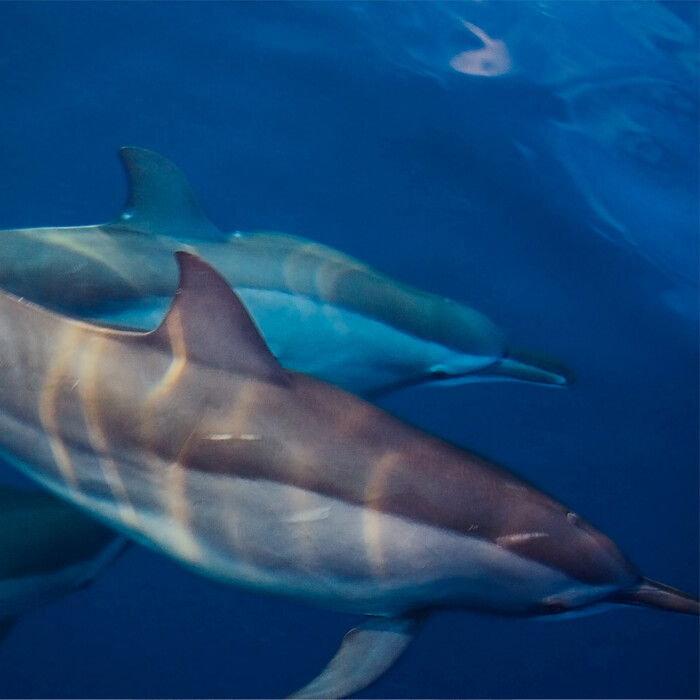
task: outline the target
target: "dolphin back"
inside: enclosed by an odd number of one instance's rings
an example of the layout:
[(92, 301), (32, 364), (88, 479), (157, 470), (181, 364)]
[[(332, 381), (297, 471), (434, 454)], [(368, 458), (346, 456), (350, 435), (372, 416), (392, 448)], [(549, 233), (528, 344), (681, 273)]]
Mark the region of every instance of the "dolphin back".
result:
[(652, 580), (644, 577), (637, 585), (619, 592), (613, 596), (613, 602), (630, 605), (637, 605), (698, 616), (700, 612), (700, 603), (698, 598), (673, 587)]

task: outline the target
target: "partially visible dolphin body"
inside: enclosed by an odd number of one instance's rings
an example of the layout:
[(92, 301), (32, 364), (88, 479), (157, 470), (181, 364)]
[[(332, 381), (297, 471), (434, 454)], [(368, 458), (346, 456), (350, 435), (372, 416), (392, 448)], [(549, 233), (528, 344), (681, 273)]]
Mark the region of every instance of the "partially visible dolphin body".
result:
[(125, 546), (126, 541), (112, 529), (90, 517), (80, 510), (45, 491), (22, 489), (0, 484), (0, 641), (4, 638), (20, 616), (86, 585), (104, 569)]
[(265, 233), (224, 235), (207, 219), (186, 177), (168, 160), (148, 150), (124, 147), (120, 152), (129, 178), (130, 192), (126, 211), (112, 223), (94, 226), (8, 230), (1, 231), (0, 286), (18, 295), (63, 313), (143, 330), (155, 328), (164, 316), (178, 281), (172, 252), (182, 249), (199, 255), (212, 264), (236, 289), (272, 351), (285, 367), (301, 371), (367, 396), (421, 383), (508, 379), (557, 386), (567, 385), (571, 375), (565, 369), (529, 355), (512, 352), (501, 330), (477, 310), (392, 280), (359, 261), (323, 245), (289, 235)]
[(201, 259), (179, 251), (180, 281), (178, 293), (161, 326), (149, 333), (121, 331), (69, 319), (0, 293), (0, 449), (5, 458), (52, 491), (134, 538), (217, 580), (372, 617), (346, 636), (336, 656), (316, 679), (295, 694), (299, 697), (341, 697), (368, 686), (395, 662), (433, 610), (452, 607), (516, 616), (546, 616), (589, 610), (602, 603), (645, 606), (698, 615), (698, 599), (643, 577), (610, 540), (581, 517), (502, 467), (411, 427), (362, 399), (310, 376), (283, 369), (270, 351), (230, 285)]

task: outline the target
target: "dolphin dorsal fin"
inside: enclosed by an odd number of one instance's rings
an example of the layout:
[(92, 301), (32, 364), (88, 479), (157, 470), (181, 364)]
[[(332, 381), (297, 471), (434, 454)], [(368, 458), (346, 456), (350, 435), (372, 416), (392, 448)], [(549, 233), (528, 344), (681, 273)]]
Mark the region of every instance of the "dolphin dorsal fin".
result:
[(288, 375), (268, 348), (246, 309), (236, 294), (221, 275), (199, 257), (179, 250), (175, 253), (180, 273), (178, 289), (174, 300), (161, 325), (155, 330), (142, 336), (145, 342), (165, 349), (175, 356), (214, 368), (248, 375), (277, 383), (285, 383), (289, 381)]
[(123, 212), (110, 226), (117, 230), (121, 229), (180, 238), (217, 241), (228, 238), (206, 216), (196, 195), (184, 173), (166, 158), (150, 150), (134, 147), (121, 147), (120, 154), (127, 172), (129, 191), (127, 205)]

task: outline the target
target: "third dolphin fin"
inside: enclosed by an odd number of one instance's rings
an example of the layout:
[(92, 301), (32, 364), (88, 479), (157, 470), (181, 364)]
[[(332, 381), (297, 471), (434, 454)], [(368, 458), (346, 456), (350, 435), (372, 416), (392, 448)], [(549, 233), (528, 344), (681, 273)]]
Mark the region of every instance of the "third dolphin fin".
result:
[(388, 670), (404, 652), (421, 629), (425, 618), (421, 615), (410, 615), (391, 618), (373, 617), (346, 634), (338, 651), (321, 673), (307, 685), (288, 697), (292, 698), (339, 698), (348, 696), (370, 685)]

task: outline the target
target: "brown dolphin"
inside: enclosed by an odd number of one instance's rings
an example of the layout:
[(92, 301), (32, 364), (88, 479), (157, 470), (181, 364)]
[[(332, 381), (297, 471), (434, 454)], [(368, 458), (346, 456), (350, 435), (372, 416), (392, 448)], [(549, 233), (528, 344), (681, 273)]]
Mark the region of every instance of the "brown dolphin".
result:
[(698, 615), (698, 599), (642, 577), (611, 541), (578, 515), (503, 468), (416, 429), (344, 391), (313, 378), (283, 369), (267, 348), (250, 317), (225, 280), (197, 257), (179, 252), (180, 282), (178, 294), (161, 326), (149, 333), (115, 331), (61, 317), (2, 293), (0, 297), (0, 445), (5, 456), (51, 490), (139, 540), (218, 580), (374, 617), (347, 635), (338, 653), (319, 677), (296, 694), (307, 697), (343, 696), (363, 688), (388, 669), (414, 637), (426, 615), (438, 607), (460, 607), (507, 615), (536, 616), (583, 610), (602, 602), (648, 606)]

